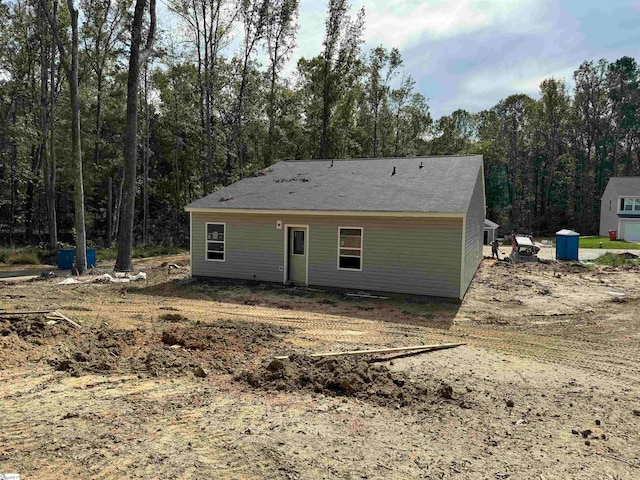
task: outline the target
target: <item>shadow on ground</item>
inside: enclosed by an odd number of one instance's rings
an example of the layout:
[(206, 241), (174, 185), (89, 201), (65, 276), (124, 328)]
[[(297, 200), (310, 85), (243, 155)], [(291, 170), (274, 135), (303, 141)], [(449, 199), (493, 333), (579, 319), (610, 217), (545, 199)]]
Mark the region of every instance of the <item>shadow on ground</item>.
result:
[[(196, 279), (186, 278), (172, 280), (129, 289), (129, 293), (210, 301), (279, 309), (293, 311), (303, 311), (355, 318), (429, 327), (449, 330), (461, 305), (446, 300), (393, 294), (376, 295), (366, 292), (329, 290), (256, 282), (248, 282), (214, 279)], [(374, 295), (380, 298), (369, 298)]]

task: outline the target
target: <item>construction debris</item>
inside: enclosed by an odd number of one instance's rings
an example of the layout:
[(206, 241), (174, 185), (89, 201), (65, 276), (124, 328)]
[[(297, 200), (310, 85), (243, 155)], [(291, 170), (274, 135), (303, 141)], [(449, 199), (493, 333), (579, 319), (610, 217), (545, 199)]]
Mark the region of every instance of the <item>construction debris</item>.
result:
[[(443, 344), (425, 345), (402, 347), (380, 348), (379, 349), (361, 350), (341, 352), (331, 352), (310, 354), (309, 357), (326, 357), (347, 356), (372, 354), (391, 353), (417, 351), (421, 353), (458, 347), (459, 346), (465, 345), (465, 343), (447, 343)], [(285, 360), (289, 358), (289, 356), (278, 356), (274, 359), (281, 360)]]
[(0, 311), (0, 316), (10, 316), (23, 315), (44, 314), (54, 312), (51, 310), (15, 310), (13, 311)]
[(81, 326), (81, 325), (72, 320), (66, 316), (54, 310), (53, 315), (58, 317), (61, 319), (66, 321), (70, 324), (79, 329), (83, 328)]
[[(17, 316), (26, 315), (38, 315), (45, 314), (45, 318), (49, 320), (64, 320), (72, 325), (77, 328), (82, 329), (81, 325), (62, 314), (56, 311), (50, 310), (26, 310), (22, 311), (18, 310), (12, 311), (0, 311), (0, 316), (5, 317)], [(47, 322), (50, 325), (58, 322)]]
[(128, 283), (132, 281), (137, 281), (146, 280), (147, 276), (145, 272), (140, 272), (132, 277), (128, 272), (124, 274), (117, 272), (114, 277), (106, 273), (100, 276), (96, 276), (81, 280), (71, 277), (57, 283), (60, 285), (79, 284), (102, 283)]
[(390, 297), (384, 296), (380, 296), (368, 294), (356, 293), (346, 293), (345, 296), (350, 297), (362, 298), (375, 299), (387, 299)]

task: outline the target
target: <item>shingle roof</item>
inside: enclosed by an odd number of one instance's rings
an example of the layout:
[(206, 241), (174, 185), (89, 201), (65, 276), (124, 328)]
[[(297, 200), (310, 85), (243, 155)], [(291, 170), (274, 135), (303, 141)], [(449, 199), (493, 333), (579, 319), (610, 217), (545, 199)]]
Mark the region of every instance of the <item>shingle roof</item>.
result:
[[(203, 208), (214, 209), (351, 211), (370, 212), (420, 212), (463, 213), (467, 211), (475, 184), (482, 167), (482, 155), (470, 156), (460, 156), (342, 160), (330, 160), (284, 161), (275, 164), (257, 176), (246, 178), (196, 201), (187, 206), (187, 210)], [(391, 174), (395, 167), (395, 176)]]
[(615, 189), (615, 190), (619, 196), (640, 196), (640, 177), (611, 177), (607, 185), (607, 188), (611, 187)]

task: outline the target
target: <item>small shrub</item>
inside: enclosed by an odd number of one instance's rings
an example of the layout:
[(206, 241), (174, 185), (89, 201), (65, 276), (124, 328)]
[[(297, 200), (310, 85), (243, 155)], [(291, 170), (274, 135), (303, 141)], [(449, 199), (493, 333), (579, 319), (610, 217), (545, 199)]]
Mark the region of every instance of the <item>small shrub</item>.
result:
[(9, 256), (6, 263), (12, 264), (37, 265), (41, 263), (36, 253), (29, 252), (15, 252)]
[(624, 255), (620, 255), (611, 253), (607, 253), (595, 259), (594, 262), (600, 265), (605, 265), (613, 267), (619, 267), (630, 261)]
[(96, 258), (97, 262), (99, 262), (109, 260), (113, 260), (116, 258), (117, 254), (117, 250), (115, 247), (112, 247), (108, 248), (98, 249), (96, 252)]
[[(132, 253), (132, 258), (145, 258), (158, 256), (179, 254), (185, 251), (185, 247), (175, 247), (173, 246), (169, 247), (161, 245), (151, 245), (147, 246), (135, 246)], [(117, 256), (117, 247), (110, 247), (97, 250), (96, 255), (98, 262), (110, 260), (115, 260)]]
[(170, 246), (156, 245), (150, 245), (148, 246), (139, 246), (134, 248), (132, 256), (134, 258), (144, 258), (183, 253), (185, 249), (181, 247)]

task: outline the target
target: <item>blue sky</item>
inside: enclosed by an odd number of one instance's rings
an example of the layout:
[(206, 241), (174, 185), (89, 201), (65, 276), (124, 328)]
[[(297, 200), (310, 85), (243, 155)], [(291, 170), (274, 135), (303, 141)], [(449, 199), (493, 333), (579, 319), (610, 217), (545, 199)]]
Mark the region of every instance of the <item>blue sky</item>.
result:
[[(366, 12), (365, 49), (379, 44), (400, 49), (404, 62), (404, 68), (416, 81), (416, 89), (428, 98), (433, 118), (438, 118), (460, 108), (474, 112), (491, 106), (512, 93), (526, 93), (537, 99), (540, 81), (551, 76), (564, 78), (571, 90), (573, 72), (583, 61), (603, 58), (613, 61), (625, 55), (640, 59), (640, 0), (426, 0), (352, 0), (353, 14), (363, 6)], [(327, 2), (315, 0), (301, 0), (297, 47), (291, 61), (293, 65), (302, 56), (311, 57), (321, 52)]]

